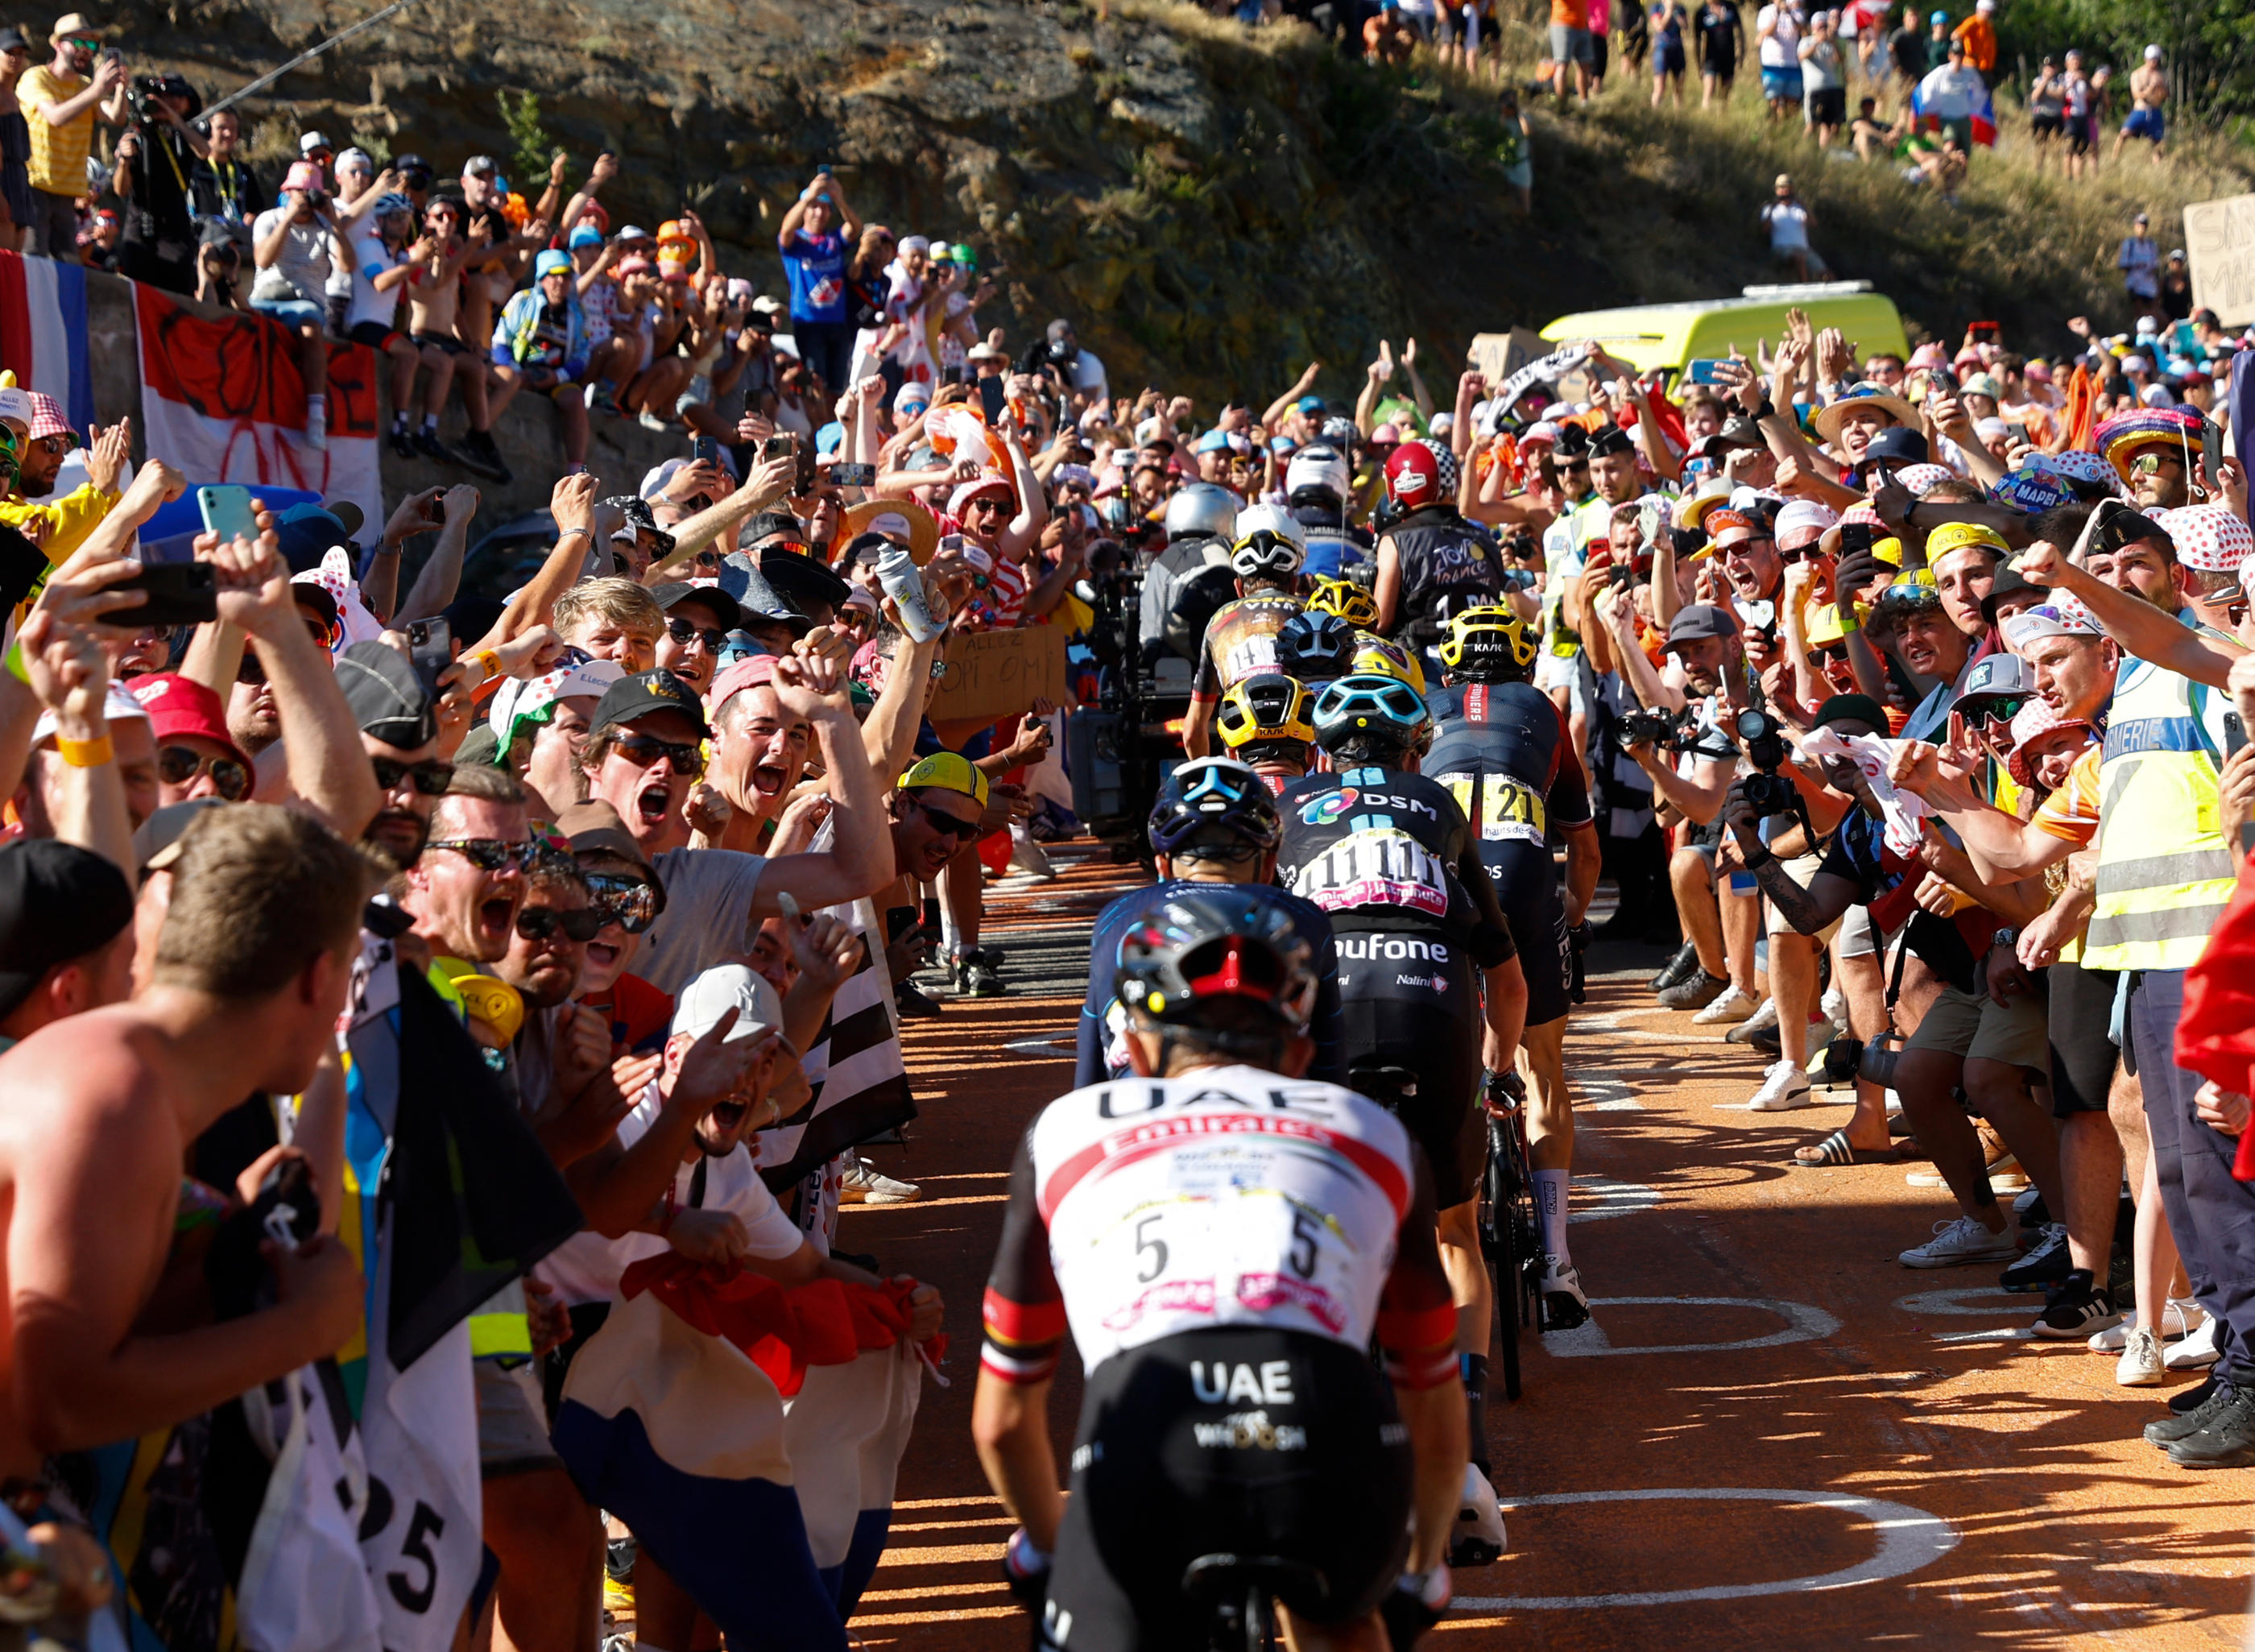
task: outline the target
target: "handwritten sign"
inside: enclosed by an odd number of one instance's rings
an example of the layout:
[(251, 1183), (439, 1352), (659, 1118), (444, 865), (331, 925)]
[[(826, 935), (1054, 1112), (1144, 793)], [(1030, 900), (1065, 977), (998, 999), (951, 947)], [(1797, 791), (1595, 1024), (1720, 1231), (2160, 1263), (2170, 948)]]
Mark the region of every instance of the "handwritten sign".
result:
[(1055, 626), (1037, 625), (1020, 629), (959, 634), (949, 642), (946, 672), (927, 714), (936, 722), (1015, 716), (1029, 710), (1037, 697), (1063, 701), (1066, 692), (1066, 647), (1064, 633)]
[(2195, 308), (2214, 309), (2222, 326), (2235, 327), (2255, 323), (2255, 193), (2187, 206), (2182, 213)]

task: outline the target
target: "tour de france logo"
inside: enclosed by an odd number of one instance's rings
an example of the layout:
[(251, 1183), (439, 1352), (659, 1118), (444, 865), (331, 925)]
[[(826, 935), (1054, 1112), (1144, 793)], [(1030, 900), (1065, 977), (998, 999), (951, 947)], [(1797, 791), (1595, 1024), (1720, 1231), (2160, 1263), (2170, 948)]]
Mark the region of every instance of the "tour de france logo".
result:
[(1354, 787), (1343, 787), (1339, 791), (1317, 798), (1303, 805), (1299, 812), (1303, 823), (1312, 826), (1328, 824), (1337, 819), (1353, 805), (1360, 794)]

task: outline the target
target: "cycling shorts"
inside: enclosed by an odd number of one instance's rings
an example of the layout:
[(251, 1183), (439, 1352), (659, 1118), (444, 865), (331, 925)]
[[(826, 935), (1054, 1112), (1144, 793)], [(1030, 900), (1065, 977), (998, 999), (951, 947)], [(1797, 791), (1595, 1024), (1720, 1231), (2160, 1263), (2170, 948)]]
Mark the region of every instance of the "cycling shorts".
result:
[(1341, 1005), (1341, 1051), (1350, 1071), (1361, 1063), (1398, 1066), (1417, 1074), (1416, 1093), (1404, 1100), (1397, 1113), (1431, 1163), (1438, 1208), (1445, 1210), (1474, 1198), (1485, 1161), (1486, 1138), (1479, 1097), (1483, 1081), (1481, 1040), (1483, 1023), (1479, 972), (1466, 949), (1422, 931), (1340, 930), (1336, 934)]
[(1525, 1025), (1535, 1027), (1567, 1016), (1571, 1003), (1571, 953), (1556, 865), (1546, 845), (1511, 841), (1483, 841), (1479, 847), (1517, 947), (1528, 992)]
[(1389, 1592), (1407, 1557), (1413, 1456), (1389, 1387), (1361, 1349), (1306, 1333), (1251, 1325), (1188, 1332), (1119, 1353), (1087, 1376), (1066, 1513), (1057, 1539), (1042, 1644), (1077, 1652), (1177, 1652), (1207, 1643), (1201, 1605), (1184, 1594), (1183, 1576), (1191, 1562), (1206, 1554), (1272, 1556), (1301, 1562), (1320, 1571), (1327, 1588), (1320, 1599), (1279, 1592), (1291, 1610), (1321, 1624), (1349, 1623), (1371, 1613)]

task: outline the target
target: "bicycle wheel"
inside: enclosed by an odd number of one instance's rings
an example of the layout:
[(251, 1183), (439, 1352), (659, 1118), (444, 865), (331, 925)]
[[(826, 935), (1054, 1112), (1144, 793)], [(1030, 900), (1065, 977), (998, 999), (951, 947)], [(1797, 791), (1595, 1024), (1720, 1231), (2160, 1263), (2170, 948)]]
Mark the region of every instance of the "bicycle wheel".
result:
[(1518, 1241), (1510, 1129), (1507, 1121), (1488, 1117), (1489, 1157), (1484, 1177), (1480, 1242), (1490, 1273), (1507, 1397), (1515, 1402), (1523, 1391), (1519, 1343), (1522, 1325)]
[(1515, 1293), (1520, 1324), (1540, 1331), (1546, 1330), (1540, 1289), (1543, 1265), (1542, 1236), (1535, 1189), (1524, 1138), (1524, 1114), (1514, 1114), (1506, 1129), (1512, 1170), (1513, 1197), (1512, 1203), (1514, 1259), (1516, 1262)]

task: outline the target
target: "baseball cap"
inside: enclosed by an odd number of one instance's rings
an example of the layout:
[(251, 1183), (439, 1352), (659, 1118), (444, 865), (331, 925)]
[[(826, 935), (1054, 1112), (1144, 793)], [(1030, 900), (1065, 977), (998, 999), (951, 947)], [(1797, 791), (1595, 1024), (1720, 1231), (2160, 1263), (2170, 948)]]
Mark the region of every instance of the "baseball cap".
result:
[[(572, 805), (560, 812), (554, 824), (556, 832), (565, 839), (573, 854), (601, 853), (648, 868), (650, 862), (613, 805), (599, 799)], [(663, 886), (659, 884), (661, 908), (663, 904)]]
[(411, 750), (436, 739), (439, 730), (434, 707), (410, 660), (387, 643), (373, 639), (354, 643), (343, 650), (334, 664), (337, 682), (362, 733), (397, 748)]
[[(1991, 591), (1980, 601), (1980, 612), (1992, 626), (1996, 622), (1996, 609), (2000, 600), (2022, 593), (2032, 592), (2044, 593), (2045, 589), (2027, 580), (2008, 564), (1997, 568)], [(2039, 595), (2039, 601), (2046, 600), (2046, 596)]]
[(2174, 543), (2178, 560), (2185, 566), (2202, 572), (2236, 573), (2244, 558), (2255, 553), (2255, 531), (2225, 503), (2211, 503), (2165, 510), (2153, 518)]
[(11, 25), (0, 28), (0, 53), (30, 49), (31, 42), (20, 26)]
[(983, 809), (987, 803), (988, 789), (987, 777), (959, 753), (943, 750), (920, 759), (900, 777), (897, 790), (937, 789), (952, 791), (970, 797)]
[(248, 770), (252, 763), (236, 744), (228, 728), (224, 708), (217, 694), (202, 684), (177, 672), (147, 674), (131, 680), (127, 687), (148, 716), (158, 744), (175, 736), (200, 737), (217, 744)]
[(317, 569), (329, 549), (345, 545), (353, 536), (341, 517), (310, 500), (290, 506), (276, 519), (275, 531), (284, 559), (294, 574)]
[(549, 273), (558, 271), (569, 273), (573, 268), (567, 252), (553, 249), (545, 249), (539, 252), (535, 262), (536, 278), (543, 278)]
[(1795, 499), (1788, 502), (1779, 512), (1775, 522), (1775, 534), (1780, 545), (1794, 549), (1814, 542), (1837, 520), (1830, 507), (1812, 500)]
[(53, 839), (20, 840), (0, 848), (0, 1016), (11, 1013), (27, 1000), (47, 969), (102, 948), (130, 925), (135, 894), (124, 874), (105, 856)]
[(2094, 637), (2104, 634), (2097, 622), (2080, 603), (2063, 597), (2005, 619), (2002, 628), (2008, 646), (2017, 650), (2034, 641), (2053, 636)]
[(1722, 608), (1708, 604), (1690, 604), (1679, 608), (1668, 627), (1667, 646), (1672, 648), (1682, 642), (1736, 636), (1739, 629), (1734, 618)]
[(197, 819), (206, 811), (229, 806), (224, 799), (208, 795), (160, 807), (134, 833), (133, 840), (137, 858), (143, 871), (152, 872), (165, 869), (179, 858), (183, 838)]
[(1954, 520), (1936, 527), (1927, 537), (1927, 557), (1929, 566), (1938, 562), (1942, 557), (1954, 551), (1971, 546), (1980, 548), (2000, 558), (2011, 555), (2011, 548), (1999, 533), (1984, 524)]
[(771, 683), (776, 657), (769, 654), (756, 654), (735, 662), (720, 671), (713, 682), (708, 695), (708, 703), (715, 717), (728, 699), (740, 692)]
[(333, 159), (333, 166), (340, 174), (348, 171), (362, 172), (373, 176), (378, 170), (371, 155), (364, 149), (354, 145), (338, 152)]
[(720, 630), (739, 629), (741, 622), (741, 611), (734, 598), (717, 585), (676, 581), (662, 583), (650, 587), (650, 593), (662, 609), (669, 613), (677, 606), (692, 599), (700, 600), (712, 607), (720, 619)]
[(318, 130), (310, 130), (302, 134), (299, 141), (299, 147), (301, 157), (310, 157), (318, 152), (333, 150), (333, 146), (326, 136)]
[(1705, 527), (1714, 548), (1718, 551), (1729, 545), (1735, 545), (1772, 536), (1767, 530), (1748, 513), (1736, 509), (1713, 510), (1706, 518)]
[(615, 661), (592, 659), (554, 670), (530, 679), (507, 678), (495, 694), (487, 725), (495, 740), (495, 753), (507, 752), (527, 720), (538, 719), (558, 701), (575, 698), (601, 699), (626, 673)]
[(1929, 449), (1922, 432), (1900, 425), (1884, 427), (1873, 433), (1865, 448), (1865, 463), (1876, 462), (1893, 466), (1927, 463), (1929, 458)]
[(495, 158), (488, 155), (477, 155), (471, 158), (463, 164), (462, 176), (494, 176), (498, 174), (498, 165)]
[(285, 192), (293, 191), (300, 193), (320, 191), (325, 187), (324, 175), (319, 164), (310, 160), (302, 159), (291, 164), (281, 186)]
[[(148, 722), (148, 714), (132, 694), (125, 683), (113, 679), (108, 685), (105, 696), (104, 715), (107, 721), (114, 723), (122, 720), (137, 719)], [(31, 745), (36, 748), (60, 731), (57, 713), (49, 709), (42, 711), (34, 727)]]
[(2024, 695), (2034, 691), (2034, 678), (2026, 663), (2015, 654), (2002, 652), (1988, 656), (1975, 663), (1966, 673), (1958, 697), (1959, 705), (1970, 700)]
[(1851, 721), (1864, 723), (1876, 733), (1885, 735), (1890, 727), (1886, 714), (1877, 700), (1862, 693), (1843, 693), (1830, 696), (1821, 705), (1815, 720), (1816, 727), (1825, 727), (1840, 721)]
[(725, 964), (708, 968), (688, 983), (676, 1002), (668, 1037), (683, 1035), (699, 1038), (714, 1028), (730, 1009), (736, 1011), (736, 1019), (723, 1042), (734, 1043), (759, 1037), (781, 1024), (781, 1002), (772, 985), (744, 965)]
[(1305, 415), (1312, 416), (1323, 413), (1326, 408), (1323, 397), (1310, 394), (1303, 397), (1296, 404), (1296, 411)]
[(694, 691), (671, 671), (660, 669), (622, 677), (602, 697), (590, 722), (591, 728), (630, 722), (639, 718), (665, 711), (678, 712), (691, 721), (701, 739), (709, 734), (701, 703)]
[(573, 227), (568, 236), (568, 247), (574, 250), (585, 246), (601, 246), (604, 238), (601, 228), (592, 223), (581, 222)]

